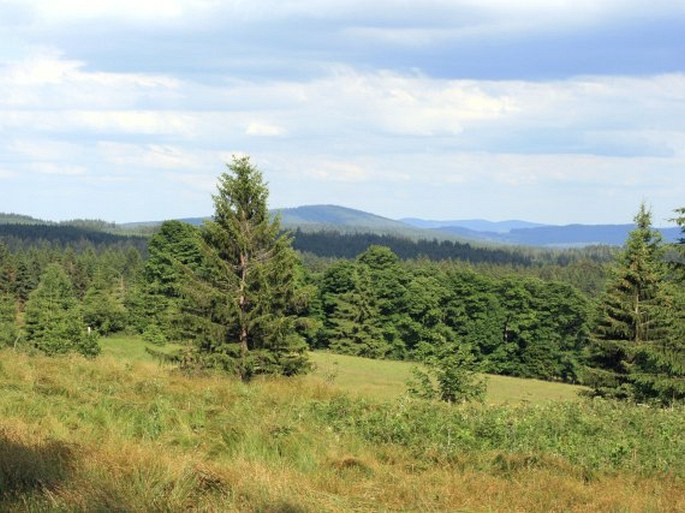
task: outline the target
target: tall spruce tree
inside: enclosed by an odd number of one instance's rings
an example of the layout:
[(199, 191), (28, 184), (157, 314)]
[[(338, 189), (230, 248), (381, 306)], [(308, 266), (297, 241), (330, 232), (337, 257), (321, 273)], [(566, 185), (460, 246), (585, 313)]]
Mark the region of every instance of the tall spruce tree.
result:
[(672, 298), (665, 283), (666, 271), (663, 255), (664, 250), (660, 233), (651, 227), (651, 213), (643, 204), (635, 218), (635, 228), (629, 235), (624, 249), (617, 259), (609, 283), (599, 303), (598, 315), (589, 351), (589, 368), (585, 383), (592, 386), (592, 395), (640, 401), (652, 401), (668, 403), (674, 395), (673, 385), (677, 383), (677, 376), (671, 375), (663, 359), (671, 350), (675, 333), (672, 314)]
[(291, 246), (291, 239), (281, 232), (279, 219), (271, 220), (267, 209), (268, 189), (259, 170), (250, 162), (249, 157), (234, 157), (226, 172), (219, 177), (218, 192), (214, 197), (215, 211), (213, 219), (204, 225), (202, 232), (204, 242), (201, 246), (204, 261), (202, 266), (189, 272), (191, 276), (186, 288), (186, 310), (198, 334), (198, 344), (194, 356), (202, 365), (234, 371), (244, 380), (256, 374), (274, 374), (293, 375), (308, 369), (305, 340), (297, 333), (297, 318), (303, 306), (296, 272), (297, 257)]

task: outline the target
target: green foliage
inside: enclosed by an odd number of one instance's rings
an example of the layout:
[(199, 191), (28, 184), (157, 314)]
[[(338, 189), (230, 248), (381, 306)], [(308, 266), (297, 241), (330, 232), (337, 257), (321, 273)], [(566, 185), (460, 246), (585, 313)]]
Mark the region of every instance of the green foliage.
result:
[(6, 293), (0, 293), (0, 347), (11, 346), (15, 344), (17, 340), (18, 334), (16, 323), (17, 305), (14, 297)]
[(123, 330), (127, 323), (127, 313), (124, 304), (124, 286), (120, 281), (108, 279), (105, 275), (94, 280), (86, 292), (82, 302), (84, 322), (99, 333), (105, 335)]
[(484, 371), (508, 375), (577, 382), (579, 378), (580, 357), (588, 337), (589, 300), (571, 285), (523, 276), (489, 277), (469, 269), (447, 265), (438, 266), (426, 260), (405, 265), (387, 248), (372, 246), (353, 262), (342, 261), (329, 266), (323, 275), (320, 285), (323, 329), (315, 346), (346, 354), (379, 358), (417, 359), (425, 346), (435, 349), (459, 340), (473, 349), (475, 357)]
[(193, 226), (179, 221), (165, 221), (157, 233), (151, 238), (148, 248), (149, 256), (145, 264), (144, 273), (145, 282), (143, 290), (137, 292), (144, 297), (139, 298), (138, 308), (143, 319), (142, 331), (146, 330), (145, 324), (152, 323), (162, 330), (165, 338), (171, 340), (184, 340), (192, 337), (192, 327), (183, 313), (183, 307), (186, 295), (184, 288), (191, 273), (205, 273), (202, 251), (202, 242), (199, 230)]
[(49, 355), (61, 354), (69, 352), (79, 352), (87, 356), (94, 356), (98, 354), (99, 348), (94, 334), (87, 334), (80, 308), (68, 276), (61, 266), (57, 264), (50, 264), (43, 275), (37, 289), (32, 292), (25, 306), (26, 335), (30, 344), (37, 349)]
[(322, 300), (326, 314), (325, 330), (323, 335), (329, 348), (340, 353), (379, 358), (383, 358), (387, 353), (389, 348), (384, 340), (380, 325), (381, 321), (377, 302), (371, 291), (371, 284), (368, 268), (343, 263), (330, 269), (324, 280), (328, 288)]
[(651, 214), (643, 204), (635, 218), (636, 227), (630, 234), (624, 251), (618, 257), (611, 279), (599, 305), (598, 318), (589, 353), (589, 368), (586, 380), (594, 395), (646, 402), (655, 402), (666, 405), (685, 399), (685, 349), (682, 330), (683, 303), (676, 289), (666, 282), (666, 265), (663, 258), (664, 250), (660, 234), (651, 227)]
[[(304, 379), (258, 379), (246, 384), (226, 376), (187, 377), (148, 358), (144, 361), (124, 355), (85, 362), (82, 358), (30, 358), (12, 351), (0, 350), (0, 511), (445, 511), (474, 510), (545, 512), (554, 510), (603, 511), (675, 511), (685, 496), (685, 441), (681, 435), (685, 412), (681, 407), (662, 410), (600, 400), (521, 405), (445, 404), (407, 399), (381, 401), (356, 398), (324, 384), (308, 385), (309, 376)], [(142, 345), (138, 339), (126, 347), (135, 353)]]
[(151, 322), (146, 328), (142, 335), (144, 341), (157, 346), (165, 345), (168, 341), (164, 331), (160, 328), (158, 324)]
[(303, 285), (298, 269), (298, 262), (289, 238), (281, 233), (278, 219), (270, 220), (267, 205), (268, 190), (260, 171), (250, 163), (249, 157), (233, 158), (228, 171), (219, 177), (218, 194), (214, 196), (215, 217), (203, 226), (201, 251), (202, 265), (200, 269), (184, 268), (189, 271), (184, 291), (186, 295), (185, 310), (197, 333), (196, 359), (201, 365), (229, 370), (246, 379), (258, 374), (296, 374), (307, 370), (306, 344), (298, 331), (298, 320), (304, 307), (302, 300), (307, 296), (299, 292)]
[(474, 401), (483, 402), (487, 388), (486, 380), (481, 376), (477, 374), (477, 365), (472, 349), (467, 345), (455, 343), (448, 343), (436, 348), (427, 348), (428, 353), (422, 359), (425, 370), (418, 368), (413, 369), (413, 379), (408, 384), (408, 390), (411, 395), (425, 399), (437, 399), (451, 403), (458, 403)]
[(660, 410), (598, 399), (592, 401), (552, 402), (542, 405), (526, 405), (514, 407), (509, 405), (485, 406), (478, 404), (455, 406), (405, 400), (382, 404), (340, 397), (329, 402), (312, 405), (315, 410), (336, 433), (355, 435), (380, 446), (403, 446), (409, 448), (417, 461), (427, 459), (445, 464), (451, 461), (463, 461), (466, 455), (480, 454), (484, 465), (501, 469), (503, 461), (495, 455), (555, 455), (575, 466), (589, 480), (597, 472), (627, 471), (648, 474), (685, 476), (685, 443), (681, 435), (685, 412), (682, 408)]

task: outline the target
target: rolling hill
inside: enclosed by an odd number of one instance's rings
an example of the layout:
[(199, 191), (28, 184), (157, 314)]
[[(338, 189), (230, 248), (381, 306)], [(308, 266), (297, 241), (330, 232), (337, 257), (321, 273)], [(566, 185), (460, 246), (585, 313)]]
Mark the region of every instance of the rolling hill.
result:
[[(310, 205), (291, 208), (273, 209), (271, 215), (280, 215), (282, 226), (287, 229), (307, 233), (327, 231), (349, 234), (368, 233), (378, 235), (389, 235), (416, 240), (428, 240), (468, 242), (484, 245), (513, 245), (547, 247), (579, 247), (591, 245), (607, 245), (618, 246), (623, 244), (628, 234), (633, 228), (632, 224), (606, 224), (598, 225), (574, 224), (562, 226), (537, 223), (521, 220), (491, 221), (480, 219), (452, 220), (429, 220), (417, 218), (406, 218), (394, 220), (371, 213), (335, 205)], [(146, 221), (110, 226), (107, 230), (121, 233), (142, 231), (148, 233), (163, 221)], [(58, 224), (21, 215), (0, 213), (0, 224), (38, 224), (51, 225)], [(682, 235), (678, 227), (661, 227), (660, 230), (666, 242), (676, 242)], [(201, 225), (208, 217), (178, 219), (193, 225)], [(84, 227), (84, 220), (58, 223)], [(95, 221), (85, 223), (85, 227), (94, 228)]]

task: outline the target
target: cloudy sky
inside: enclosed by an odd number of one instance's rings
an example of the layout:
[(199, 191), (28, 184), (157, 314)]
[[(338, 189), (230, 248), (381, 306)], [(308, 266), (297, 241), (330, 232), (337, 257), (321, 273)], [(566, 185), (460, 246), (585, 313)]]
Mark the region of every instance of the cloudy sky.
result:
[(518, 219), (560, 224), (629, 222), (643, 200), (652, 206), (655, 224), (666, 225), (675, 208), (685, 206), (685, 1), (675, 0), (177, 0), (0, 0), (0, 210), (56, 220), (83, 217), (121, 222), (210, 215), (216, 179), (233, 154), (249, 154), (270, 183), (272, 208), (334, 203), (391, 217)]

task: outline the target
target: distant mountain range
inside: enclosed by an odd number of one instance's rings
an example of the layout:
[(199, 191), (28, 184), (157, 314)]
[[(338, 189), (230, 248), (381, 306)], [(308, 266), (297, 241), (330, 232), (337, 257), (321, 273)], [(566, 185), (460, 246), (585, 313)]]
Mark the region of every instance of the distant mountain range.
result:
[[(316, 205), (276, 210), (281, 215), (282, 223), (285, 227), (292, 229), (298, 228), (309, 231), (313, 229), (337, 229), (343, 231), (368, 231), (379, 233), (408, 236), (414, 238), (449, 238), (456, 240), (513, 245), (564, 247), (595, 245), (622, 245), (630, 231), (635, 227), (631, 224), (609, 225), (589, 225), (575, 224), (562, 226), (537, 223), (520, 220), (511, 220), (495, 222), (481, 219), (453, 220), (427, 220), (415, 218), (406, 218), (394, 220), (361, 211), (333, 205)], [(659, 228), (666, 242), (674, 242), (681, 236), (680, 229), (676, 227)]]
[(480, 219), (442, 221), (426, 220), (415, 218), (404, 218), (399, 221), (416, 227), (430, 229), (441, 229), (459, 227), (475, 232), (507, 233), (514, 229), (521, 229), (545, 226), (544, 224), (528, 222), (529, 221), (514, 220), (500, 221), (496, 222)]
[[(421, 239), (455, 240), (478, 243), (554, 247), (574, 247), (599, 244), (608, 245), (622, 245), (630, 231), (635, 227), (631, 224), (609, 225), (594, 225), (574, 224), (561, 226), (536, 223), (520, 220), (511, 220), (495, 222), (481, 219), (453, 220), (440, 221), (409, 218), (394, 220), (366, 212), (334, 205), (312, 205), (293, 208), (276, 209), (271, 213), (280, 215), (282, 224), (286, 229), (310, 232), (325, 230), (336, 231), (343, 233), (368, 233), (401, 236), (416, 240)], [(0, 224), (52, 224), (26, 216), (0, 213)], [(117, 230), (132, 230), (159, 225), (161, 221), (127, 223), (116, 226)], [(666, 242), (674, 242), (682, 236), (678, 227), (659, 228)], [(199, 226), (207, 217), (179, 219)], [(75, 220), (76, 225), (104, 223), (99, 221)]]

